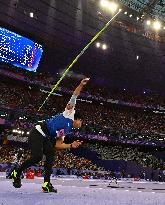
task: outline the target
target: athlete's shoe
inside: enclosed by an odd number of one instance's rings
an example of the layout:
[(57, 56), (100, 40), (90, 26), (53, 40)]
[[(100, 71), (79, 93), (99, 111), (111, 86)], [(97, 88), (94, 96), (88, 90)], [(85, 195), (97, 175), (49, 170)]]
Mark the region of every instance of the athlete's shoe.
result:
[(51, 183), (47, 182), (45, 182), (42, 187), (43, 192), (46, 193), (52, 192), (57, 193), (57, 189), (55, 189)]
[(18, 177), (18, 173), (16, 169), (14, 169), (11, 174), (11, 178), (13, 179), (13, 186), (16, 188), (20, 188), (22, 186), (21, 181), (21, 179), (19, 175)]

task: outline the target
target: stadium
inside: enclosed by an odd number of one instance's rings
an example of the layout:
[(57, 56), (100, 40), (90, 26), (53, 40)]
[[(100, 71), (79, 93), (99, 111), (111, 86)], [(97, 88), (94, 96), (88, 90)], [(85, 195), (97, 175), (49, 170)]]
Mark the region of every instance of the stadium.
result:
[(165, 0), (134, 0), (130, 1), (122, 0), (17, 0), (0, 0), (0, 204), (7, 205), (12, 204), (23, 205), (62, 204), (129, 205), (165, 205), (165, 148)]

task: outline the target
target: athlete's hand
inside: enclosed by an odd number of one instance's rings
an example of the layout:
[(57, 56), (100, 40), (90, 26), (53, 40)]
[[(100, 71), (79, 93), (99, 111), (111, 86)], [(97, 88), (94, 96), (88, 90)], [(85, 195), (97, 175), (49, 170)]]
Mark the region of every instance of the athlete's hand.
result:
[(90, 79), (91, 78), (86, 78), (82, 80), (80, 84), (83, 86), (87, 84), (87, 83)]
[(78, 141), (73, 141), (75, 142), (71, 143), (71, 148), (77, 148), (84, 142), (82, 141), (76, 140)]

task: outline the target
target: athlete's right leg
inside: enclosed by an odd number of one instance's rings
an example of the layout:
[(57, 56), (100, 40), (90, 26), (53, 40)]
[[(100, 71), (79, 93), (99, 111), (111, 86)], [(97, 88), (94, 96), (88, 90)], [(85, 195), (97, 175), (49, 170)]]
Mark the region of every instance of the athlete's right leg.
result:
[(32, 129), (29, 136), (29, 146), (31, 150), (31, 157), (24, 162), (19, 168), (13, 171), (11, 175), (13, 179), (14, 180), (13, 185), (15, 188), (20, 188), (21, 186), (21, 176), (20, 178), (22, 171), (23, 171), (29, 167), (33, 165), (34, 165), (42, 160), (43, 154), (43, 137), (36, 129)]
[(44, 183), (42, 187), (43, 192), (52, 192), (57, 193), (57, 188), (56, 190), (50, 182), (50, 178), (52, 171), (52, 167), (53, 167), (55, 151), (54, 148), (55, 141), (53, 142), (52, 142), (48, 139), (44, 141), (43, 147), (43, 151), (46, 157), (46, 159), (44, 167), (45, 172), (44, 179)]

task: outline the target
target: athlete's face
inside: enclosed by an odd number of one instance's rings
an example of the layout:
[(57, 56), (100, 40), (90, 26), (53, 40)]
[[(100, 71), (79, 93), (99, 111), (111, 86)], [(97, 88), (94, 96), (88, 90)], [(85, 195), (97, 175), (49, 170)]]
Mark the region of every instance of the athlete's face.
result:
[(82, 124), (82, 120), (78, 119), (77, 119), (73, 121), (73, 127), (76, 128), (80, 128)]

